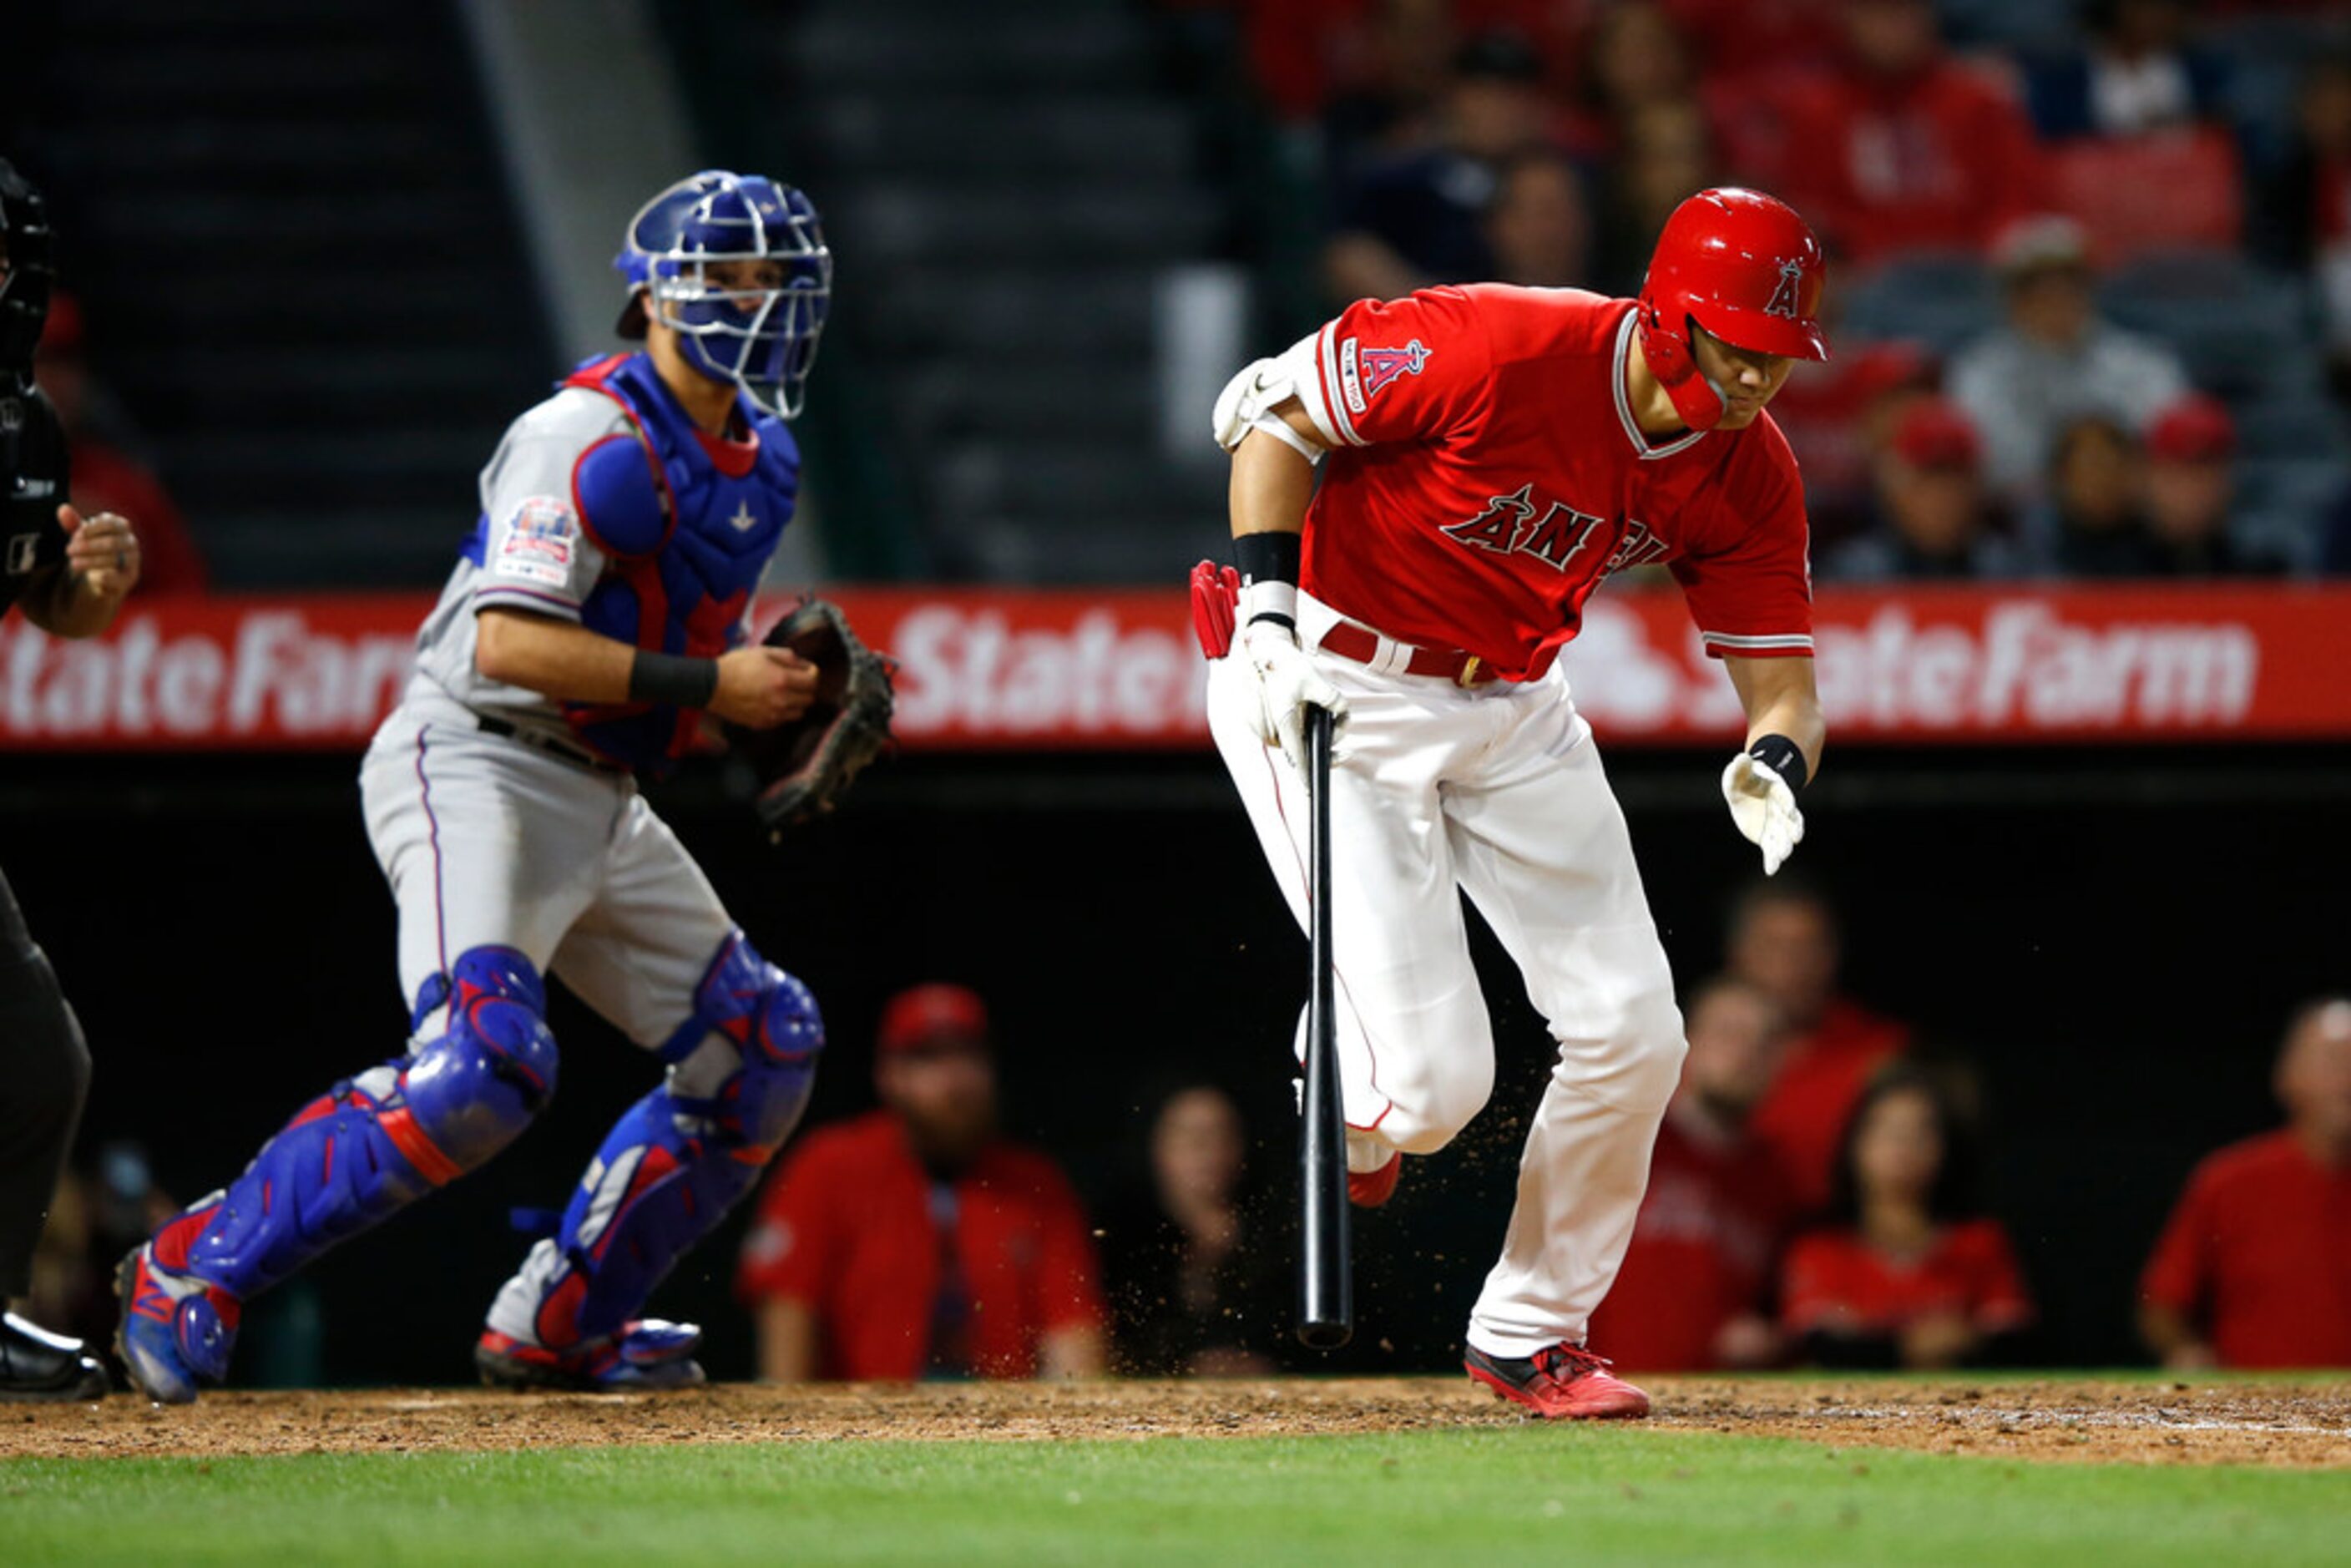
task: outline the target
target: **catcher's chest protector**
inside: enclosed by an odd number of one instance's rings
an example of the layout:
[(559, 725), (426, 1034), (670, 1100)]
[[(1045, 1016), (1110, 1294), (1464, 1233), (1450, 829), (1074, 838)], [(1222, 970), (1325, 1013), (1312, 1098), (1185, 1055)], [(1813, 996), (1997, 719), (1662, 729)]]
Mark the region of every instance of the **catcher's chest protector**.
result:
[[(565, 382), (610, 396), (626, 411), (639, 436), (609, 438), (581, 455), (573, 483), (582, 528), (608, 559), (606, 571), (582, 608), (582, 625), (601, 634), (653, 651), (710, 657), (740, 643), (743, 612), (795, 509), (799, 455), (786, 425), (740, 402), (756, 445), (715, 444), (699, 432), (656, 375), (646, 354), (612, 357), (583, 367)], [(693, 739), (697, 716), (674, 707), (636, 704), (601, 706), (566, 705), (567, 716), (582, 738), (604, 755), (645, 771), (663, 772)]]

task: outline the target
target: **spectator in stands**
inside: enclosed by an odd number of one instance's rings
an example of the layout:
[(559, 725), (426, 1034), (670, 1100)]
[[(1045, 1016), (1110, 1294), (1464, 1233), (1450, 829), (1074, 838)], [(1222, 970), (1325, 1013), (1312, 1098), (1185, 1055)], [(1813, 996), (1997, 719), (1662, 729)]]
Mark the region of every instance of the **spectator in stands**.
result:
[(2229, 531), (2234, 496), (2232, 468), (2236, 442), (2234, 423), (2224, 404), (2208, 395), (2194, 394), (2159, 413), (2149, 431), (2145, 508), (2160, 575), (2203, 578), (2280, 575), (2287, 569), (2283, 560), (2238, 541)]
[(1617, 125), (1617, 153), (1604, 165), (1599, 230), (1597, 288), (1624, 297), (1637, 294), (1657, 236), (1671, 211), (1690, 194), (1720, 182), (1713, 139), (1705, 115), (1694, 99), (1666, 99), (1635, 109)]
[(1867, 266), (1909, 251), (1978, 251), (2007, 223), (2041, 206), (2044, 171), (2030, 124), (2005, 88), (1945, 53), (1930, 0), (1847, 0), (1845, 68), (1800, 80), (1791, 89), (1771, 146), (1734, 145), (1732, 161), (1793, 203), (1848, 259)]
[(1622, 128), (1642, 110), (1656, 104), (1693, 100), (1697, 80), (1684, 37), (1661, 5), (1650, 0), (1625, 0), (1604, 10), (1593, 25), (1582, 57), (1583, 69), (1570, 139), (1579, 156), (1604, 162), (1619, 150)]
[(737, 1288), (757, 1316), (760, 1375), (769, 1380), (1075, 1377), (1102, 1371), (1104, 1315), (1088, 1221), (1068, 1183), (1048, 1156), (1004, 1139), (997, 1130), (996, 1080), (987, 1012), (977, 994), (959, 986), (931, 984), (902, 992), (886, 1007), (879, 1032), (875, 1082), (883, 1108), (805, 1136), (788, 1153), (764, 1195), (743, 1249)]
[(49, 316), (35, 358), (35, 376), (56, 410), (68, 440), (73, 499), (86, 516), (110, 511), (138, 518), (142, 564), (138, 595), (141, 602), (161, 596), (203, 593), (207, 587), (208, 572), (184, 518), (153, 473), (110, 429), (123, 423), (106, 416), (110, 400), (95, 380), (84, 354), (83, 321), (77, 298), (61, 292), (52, 296)]
[(2062, 216), (2042, 214), (2003, 230), (1992, 255), (2005, 294), (2007, 323), (1962, 350), (1951, 364), (1949, 389), (1986, 438), (1988, 476), (1996, 490), (2014, 500), (2032, 496), (2046, 473), (2057, 432), (2075, 418), (2096, 413), (2136, 432), (2189, 390), (2180, 361), (2167, 348), (2108, 324), (2098, 317), (2086, 237), (2077, 223)]
[(1595, 1314), (1593, 1334), (1623, 1366), (1645, 1372), (1766, 1366), (1778, 1359), (1782, 1346), (1768, 1307), (1777, 1252), (1791, 1216), (1777, 1165), (1748, 1130), (1749, 1118), (1772, 1080), (1786, 1043), (1786, 1026), (1777, 1006), (1759, 987), (1727, 976), (1709, 980), (1690, 998), (1686, 1025), (1688, 1050), (1679, 1087), (1658, 1132), (1647, 1189), (1617, 1282)]
[(1912, 400), (1895, 423), (1887, 450), (1877, 461), (1878, 528), (1844, 544), (1829, 559), (1828, 575), (1847, 580), (1877, 581), (1908, 579), (1998, 579), (2022, 576), (2022, 559), (2009, 541), (1992, 530), (1991, 510), (1980, 477), (1981, 446), (1973, 423), (1957, 404), (1938, 396)]
[(2028, 71), (2028, 99), (2039, 133), (2052, 140), (2093, 136), (2134, 136), (2214, 120), (2222, 112), (2227, 73), (2220, 59), (2195, 45), (2190, 34), (2192, 6), (2185, 0), (2086, 0), (2081, 8), (2086, 37), (2079, 47)]
[(1499, 169), (1493, 198), (1485, 214), (1484, 234), (1494, 265), (1489, 276), (1499, 281), (1541, 287), (1588, 287), (1592, 285), (1591, 222), (1580, 175), (1564, 155), (1546, 150), (1523, 153)]
[(1240, 1376), (1272, 1373), (1287, 1275), (1287, 1249), (1265, 1236), (1245, 1196), (1246, 1132), (1238, 1107), (1220, 1087), (1194, 1083), (1165, 1097), (1150, 1124), (1148, 1191), (1120, 1207), (1105, 1228), (1105, 1264), (1118, 1370), (1149, 1376)]
[(1545, 144), (1546, 107), (1541, 89), (1541, 64), (1532, 51), (1510, 33), (1489, 33), (1472, 38), (1460, 51), (1443, 98), (1437, 145), (1384, 159), (1368, 169), (1343, 201), (1340, 221), (1323, 256), (1325, 282), (1334, 299), (1391, 298), (1431, 284), (1490, 277), (1494, 266), (1481, 224), (1504, 164)]
[(2273, 265), (2313, 274), (2317, 281), (2338, 397), (2351, 394), (2351, 56), (2337, 54), (2320, 58), (2308, 68), (2298, 93), (2294, 145), (2252, 204), (2254, 248)]
[(2144, 455), (2131, 433), (2107, 417), (2091, 414), (2075, 420), (2061, 431), (2051, 464), (2048, 501), (2033, 530), (2048, 574), (2067, 578), (2133, 578), (2157, 575), (2164, 564), (2146, 514), (2147, 474)]
[(2304, 1008), (2293, 1019), (2277, 1062), (2274, 1089), (2287, 1113), (2284, 1128), (2222, 1148), (2197, 1166), (2143, 1275), (2139, 1326), (2147, 1343), (2168, 1367), (2351, 1367), (2351, 999), (2336, 997)]
[(1729, 972), (1761, 989), (1777, 1003), (1792, 1032), (1780, 1069), (1750, 1121), (1751, 1134), (1772, 1151), (1796, 1213), (1815, 1213), (1828, 1201), (1838, 1139), (1873, 1075), (1907, 1046), (1908, 1030), (1836, 993), (1841, 939), (1834, 914), (1825, 897), (1784, 874), (1750, 888), (1733, 910), (1727, 952)]
[(1965, 1127), (1946, 1086), (1934, 1074), (1904, 1066), (1880, 1076), (1854, 1111), (1838, 1151), (1830, 1224), (1799, 1238), (1790, 1248), (1781, 1273), (1782, 1322), (1802, 1361), (1820, 1365), (1934, 1369), (1988, 1360), (2030, 1322), (2033, 1312), (2004, 1228), (1977, 1208)]
[(1891, 449), (1893, 434), (1912, 403), (1935, 393), (1941, 369), (1924, 344), (1901, 340), (1871, 341), (1837, 329), (1834, 292), (1827, 298), (1827, 328), (1837, 349), (1834, 359), (1789, 381), (1771, 407), (1800, 465), (1816, 560), (1828, 561), (1834, 545), (1883, 521), (1878, 494), (1881, 461)]

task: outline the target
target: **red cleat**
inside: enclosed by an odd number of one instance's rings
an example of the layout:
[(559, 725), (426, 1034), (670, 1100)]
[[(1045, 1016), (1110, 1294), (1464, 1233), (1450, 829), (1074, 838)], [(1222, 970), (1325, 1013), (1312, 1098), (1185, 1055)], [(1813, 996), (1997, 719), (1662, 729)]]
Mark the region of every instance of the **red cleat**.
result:
[(1370, 1173), (1349, 1172), (1347, 1176), (1348, 1198), (1353, 1206), (1365, 1208), (1376, 1208), (1387, 1203), (1397, 1189), (1402, 1167), (1402, 1155), (1393, 1152), (1388, 1162)]
[(1473, 1381), (1486, 1385), (1499, 1397), (1519, 1405), (1542, 1418), (1635, 1418), (1648, 1416), (1651, 1406), (1647, 1394), (1611, 1374), (1609, 1362), (1574, 1344), (1563, 1343), (1543, 1349), (1525, 1359), (1498, 1357), (1468, 1346), (1464, 1366)]

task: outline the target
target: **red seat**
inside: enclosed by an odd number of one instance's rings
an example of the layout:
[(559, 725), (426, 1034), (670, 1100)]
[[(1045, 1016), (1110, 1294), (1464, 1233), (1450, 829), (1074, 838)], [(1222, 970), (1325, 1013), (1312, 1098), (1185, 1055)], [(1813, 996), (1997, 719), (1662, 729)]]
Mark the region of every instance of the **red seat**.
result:
[(2088, 230), (2098, 264), (2111, 267), (2146, 250), (2203, 246), (2235, 248), (2241, 236), (2244, 200), (2240, 162), (2232, 138), (2215, 127), (2134, 137), (2089, 139), (2060, 144), (2048, 153), (2055, 207), (2074, 216)]

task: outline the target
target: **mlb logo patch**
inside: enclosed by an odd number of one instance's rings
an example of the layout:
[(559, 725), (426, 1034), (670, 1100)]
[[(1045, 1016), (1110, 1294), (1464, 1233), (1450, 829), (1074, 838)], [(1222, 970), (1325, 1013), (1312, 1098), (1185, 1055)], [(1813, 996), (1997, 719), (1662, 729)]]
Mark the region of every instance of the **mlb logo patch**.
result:
[(5, 574), (12, 577), (26, 575), (34, 570), (37, 560), (39, 536), (37, 532), (13, 535), (6, 543)]
[(491, 571), (496, 576), (559, 587), (569, 580), (578, 528), (569, 506), (555, 497), (532, 497), (523, 502), (502, 534)]

